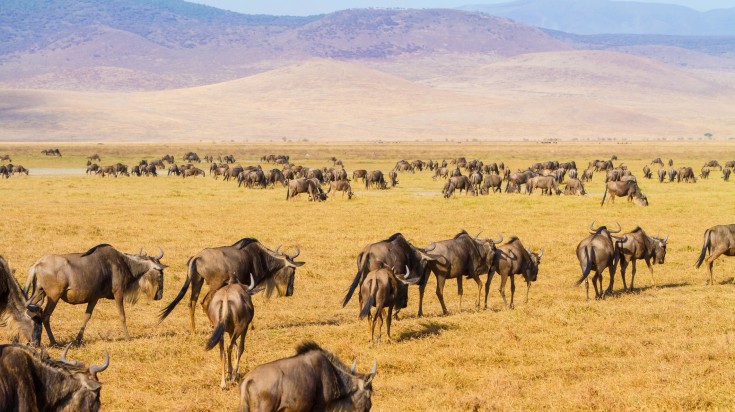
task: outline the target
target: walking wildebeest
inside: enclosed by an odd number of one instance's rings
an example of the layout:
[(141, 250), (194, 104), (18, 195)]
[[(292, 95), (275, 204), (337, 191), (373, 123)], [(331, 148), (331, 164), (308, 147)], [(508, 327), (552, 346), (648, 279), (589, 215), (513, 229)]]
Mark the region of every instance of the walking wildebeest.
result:
[(634, 289), (634, 281), (636, 273), (636, 260), (643, 259), (650, 270), (652, 281), (652, 285), (655, 286), (655, 281), (652, 264), (664, 264), (665, 259), (668, 235), (662, 239), (658, 237), (649, 237), (640, 227), (636, 227), (634, 230), (622, 236), (621, 240), (616, 240), (616, 246), (620, 267), (621, 276), (625, 289), (628, 289), (626, 282), (625, 273), (628, 264), (632, 264), (632, 272), (630, 286), (630, 290)]
[(478, 239), (479, 233), (473, 238), (464, 230), (451, 239), (433, 243), (424, 249), (430, 251), (433, 255), (442, 257), (442, 261), (432, 261), (427, 264), (427, 270), (420, 284), (419, 311), (418, 316), (423, 316), (423, 300), (425, 287), (430, 273), (434, 274), (437, 282), (436, 291), (444, 316), (448, 313), (443, 297), (444, 285), (447, 279), (457, 279), (460, 308), (463, 294), (462, 282), (464, 277), (473, 279), (476, 283), (478, 288), (478, 293), (475, 306), (479, 309), (482, 292), (482, 283), (479, 277), (488, 273), (494, 259), (496, 247), (503, 239), (502, 234), (498, 240), (488, 239)]
[[(188, 270), (185, 282), (179, 293), (169, 305), (160, 314), (158, 318), (162, 321), (168, 316), (183, 297), (191, 284), (191, 294), (189, 305), (191, 331), (195, 331), (194, 315), (199, 294), (205, 282), (209, 285), (209, 290), (202, 300), (202, 306), (207, 314), (213, 293), (226, 284), (230, 273), (236, 272), (239, 281), (243, 284), (249, 280), (249, 274), (254, 274), (255, 284), (260, 285), (265, 284), (265, 296), (271, 296), (274, 290), (281, 296), (292, 296), (293, 292), (295, 272), (296, 268), (302, 266), (305, 262), (295, 262), (294, 259), (300, 254), (300, 250), (296, 247), (296, 253), (292, 255), (280, 253), (280, 244), (274, 252), (257, 240), (252, 238), (243, 238), (232, 245), (204, 249), (188, 260), (187, 265)], [(255, 291), (261, 291), (260, 287)]]
[[(593, 269), (596, 273), (592, 279), (595, 290), (596, 299), (601, 299), (606, 294), (612, 292), (617, 261), (617, 255), (613, 238), (611, 234), (620, 232), (622, 227), (618, 224), (618, 230), (609, 230), (605, 225), (594, 229), (594, 221), (590, 225), (590, 235), (581, 241), (577, 246), (576, 253), (578, 259), (582, 270), (582, 275), (575, 286), (580, 285), (584, 280), (587, 297), (587, 301), (589, 301), (589, 274)], [(609, 270), (610, 280), (607, 290), (603, 293), (602, 278), (602, 271), (607, 268)]]
[(592, 180), (593, 176), (593, 170), (591, 169), (587, 169), (582, 173), (582, 178), (580, 179), (584, 182), (588, 182)]
[[(250, 284), (247, 288), (239, 282), (235, 272), (230, 274), (228, 284), (214, 293), (207, 313), (211, 322), (215, 327), (205, 347), (207, 351), (211, 350), (214, 346), (219, 345), (220, 355), (222, 362), (222, 374), (221, 387), (226, 388), (228, 380), (234, 382), (237, 376), (241, 357), (243, 353), (246, 334), (249, 326), (254, 316), (254, 308), (251, 298), (255, 284), (254, 276), (250, 274)], [(224, 339), (225, 332), (230, 335), (230, 342), (227, 349), (227, 354), (225, 358)], [(233, 372), (232, 351), (237, 342), (235, 367)]]
[[(350, 182), (348, 181), (334, 181), (330, 182), (330, 186), (326, 194), (330, 194), (333, 190), (335, 193), (339, 191), (342, 192), (342, 197), (344, 197), (345, 192), (348, 196), (348, 199), (351, 199), (354, 195), (351, 189)], [(334, 196), (331, 197), (334, 199)]]
[[(371, 336), (370, 343), (379, 343), (382, 335), (382, 328), (385, 315), (386, 317), (388, 342), (392, 341), (390, 333), (392, 314), (399, 297), (398, 283), (410, 284), (414, 284), (422, 280), (420, 277), (408, 280), (396, 275), (393, 268), (384, 267), (380, 269), (369, 272), (361, 286), (360, 295), (360, 301), (365, 303), (359, 315), (359, 320), (367, 316)], [(377, 342), (375, 339), (374, 331), (378, 318), (380, 321), (379, 332)], [(376, 309), (375, 314), (371, 316), (371, 309), (374, 305)]]
[(489, 194), (491, 188), (494, 193), (497, 192), (499, 193), (502, 192), (502, 179), (499, 175), (495, 174), (490, 174), (485, 176), (480, 192), (482, 194)]
[(664, 182), (666, 175), (666, 171), (664, 168), (660, 168), (658, 171), (658, 178), (660, 183), (664, 183)]
[(643, 168), (643, 170), (644, 178), (649, 179), (653, 178), (652, 177), (652, 173), (651, 168), (647, 165), (646, 164)]
[(564, 190), (564, 195), (586, 195), (586, 192), (584, 188), (583, 183), (579, 180), (571, 177), (568, 181)]
[(5, 161), (12, 162), (12, 160), (10, 156), (6, 154), (0, 156), (0, 161)]
[[(717, 225), (707, 229), (704, 233), (704, 243), (699, 257), (695, 264), (698, 269), (704, 261), (709, 275), (708, 285), (714, 285), (713, 272), (712, 270), (714, 261), (721, 255), (728, 256), (735, 256), (735, 224)], [(709, 256), (705, 261), (706, 252), (709, 252)]]
[(152, 300), (160, 300), (163, 295), (164, 278), (163, 271), (167, 266), (160, 263), (163, 251), (157, 256), (148, 256), (144, 254), (129, 254), (121, 252), (107, 244), (100, 244), (83, 253), (78, 253), (59, 255), (47, 255), (38, 260), (29, 270), (29, 275), (25, 289), (26, 293), (30, 291), (29, 303), (37, 304), (47, 297), (48, 301), (43, 312), (43, 323), (51, 345), (57, 345), (50, 326), (50, 317), (60, 299), (73, 305), (87, 303), (85, 318), (76, 339), (77, 344), (81, 342), (85, 328), (99, 299), (115, 299), (125, 337), (129, 339), (124, 308), (124, 300), (134, 303), (141, 293), (147, 293)]
[[(529, 302), (528, 301), (531, 282), (536, 282), (539, 267), (544, 251), (543, 247), (539, 253), (535, 253), (530, 250), (525, 248), (517, 237), (514, 236), (509, 239), (507, 243), (496, 248), (486, 282), (485, 287), (485, 309), (487, 309), (487, 303), (491, 281), (495, 273), (501, 275), (501, 282), (499, 290), (504, 302), (507, 308), (514, 309), (515, 280), (514, 275), (518, 274), (522, 275), (527, 284), (527, 292), (525, 302)], [(509, 276), (511, 283), (511, 298), (509, 305), (506, 299), (505, 288), (506, 283)]]
[(88, 160), (92, 160), (101, 161), (100, 155), (96, 153), (89, 156), (87, 158)]
[(530, 179), (526, 182), (527, 188), (529, 195), (532, 193), (533, 189), (540, 188), (542, 195), (546, 194), (552, 196), (553, 194), (560, 195), (561, 191), (558, 186), (557, 180), (551, 176), (537, 176)]
[(445, 179), (449, 177), (449, 172), (447, 168), (445, 167), (440, 167), (435, 170), (435, 173), (432, 179), (435, 180), (439, 177), (441, 177)]
[(95, 163), (93, 163), (88, 166), (85, 173), (87, 174), (96, 173), (94, 174), (98, 173), (99, 167), (99, 165)]
[(717, 168), (721, 171), (722, 169), (722, 167), (717, 160), (711, 160), (707, 162), (706, 162), (704, 166), (706, 167)]
[(629, 202), (632, 201), (640, 206), (648, 206), (648, 202), (647, 198), (640, 190), (637, 184), (634, 180), (627, 180), (625, 181), (610, 181), (606, 183), (606, 187), (601, 204), (601, 206), (604, 206), (606, 195), (610, 192), (610, 197), (608, 200), (608, 204), (614, 204), (615, 197), (620, 197), (627, 196)]
[(357, 181), (359, 179), (365, 180), (367, 173), (367, 171), (363, 169), (361, 169), (353, 171), (353, 180)]
[[(396, 268), (396, 271), (406, 268), (406, 274), (394, 273), (398, 275), (403, 275), (404, 279), (412, 279), (416, 277), (422, 277), (425, 272), (428, 262), (435, 260), (445, 260), (441, 257), (434, 255), (414, 246), (400, 233), (396, 233), (388, 239), (365, 246), (357, 258), (357, 272), (343, 301), (343, 307), (347, 305), (355, 290), (363, 284), (365, 278), (369, 272), (386, 267)], [(399, 284), (396, 316), (401, 309), (407, 307), (408, 289), (404, 284)], [(364, 302), (360, 301), (361, 308)]]
[(366, 412), (371, 409), (372, 382), (377, 372), (377, 361), (369, 374), (356, 373), (356, 359), (351, 368), (346, 367), (336, 356), (328, 352), (313, 342), (305, 342), (296, 347), (296, 355), (260, 365), (246, 374), (240, 386), (241, 397), (238, 412), (275, 412), (280, 411), (299, 412), (322, 411)]
[(106, 370), (109, 365), (109, 354), (105, 352), (105, 362), (101, 365), (92, 365), (87, 367), (80, 362), (66, 360), (69, 344), (62, 353), (59, 361), (49, 359), (45, 352), (38, 352), (26, 346), (16, 345), (0, 345), (0, 411), (26, 411), (95, 412), (99, 410), (101, 385), (96, 375)]
[(289, 181), (288, 184), (286, 200), (292, 198), (301, 193), (307, 193), (310, 201), (314, 201), (319, 202), (327, 199), (327, 195), (323, 191), (320, 186), (319, 181), (315, 178), (300, 178)]
[(660, 157), (659, 157), (657, 158), (656, 158), (651, 161), (651, 165), (658, 164), (663, 168), (664, 167), (664, 163)]
[(376, 170), (368, 173), (365, 178), (365, 186), (368, 190), (371, 184), (379, 189), (387, 189), (387, 184), (384, 177), (382, 171)]
[(36, 345), (40, 342), (41, 332), (41, 311), (39, 307), (35, 305), (27, 303), (27, 298), (17, 280), (13, 275), (6, 260), (0, 255), (0, 325), (6, 320), (11, 320), (17, 329), (18, 335), (26, 341)]

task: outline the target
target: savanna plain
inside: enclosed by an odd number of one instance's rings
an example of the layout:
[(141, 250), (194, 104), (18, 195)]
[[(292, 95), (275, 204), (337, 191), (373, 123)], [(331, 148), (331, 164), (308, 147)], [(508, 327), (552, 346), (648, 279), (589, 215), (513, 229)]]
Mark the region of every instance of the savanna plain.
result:
[[(198, 306), (195, 335), (188, 328), (187, 296), (164, 322), (158, 325), (158, 313), (179, 291), (185, 279), (187, 259), (205, 247), (228, 245), (244, 237), (255, 237), (271, 248), (299, 246), (305, 265), (297, 270), (293, 297), (254, 297), (256, 327), (247, 334), (241, 374), (265, 362), (292, 355), (297, 342), (314, 340), (349, 364), (356, 357), (359, 371), (368, 371), (375, 359), (379, 370), (374, 382), (373, 407), (377, 411), (449, 410), (723, 410), (735, 408), (735, 259), (721, 258), (715, 263), (715, 285), (705, 285), (705, 270), (693, 267), (702, 245), (704, 230), (714, 225), (733, 223), (735, 181), (725, 182), (719, 170), (691, 185), (644, 180), (640, 169), (654, 157), (673, 158), (675, 166), (692, 166), (697, 173), (706, 160), (735, 160), (735, 144), (728, 142), (673, 143), (660, 141), (625, 144), (591, 143), (361, 144), (59, 144), (63, 159), (40, 155), (46, 145), (0, 143), (0, 151), (30, 169), (30, 175), (0, 180), (2, 240), (0, 250), (24, 285), (29, 267), (44, 254), (82, 252), (97, 244), (108, 243), (126, 252), (164, 250), (167, 266), (163, 301), (142, 300), (126, 309), (131, 340), (124, 340), (114, 302), (100, 301), (88, 326), (83, 345), (70, 349), (70, 358), (99, 364), (107, 348), (112, 365), (100, 376), (104, 411), (197, 411), (234, 410), (240, 399), (236, 385), (221, 391), (218, 351), (204, 352), (204, 345), (212, 327)], [(604, 185), (601, 172), (585, 185), (589, 194), (583, 197), (506, 194), (441, 198), (442, 180), (433, 181), (429, 171), (399, 174), (399, 186), (388, 190), (368, 190), (353, 181), (354, 199), (338, 196), (323, 203), (309, 202), (304, 194), (286, 202), (286, 189), (241, 189), (236, 183), (206, 178), (84, 176), (86, 156), (99, 152), (104, 166), (120, 161), (130, 165), (171, 153), (178, 159), (189, 149), (202, 155), (233, 154), (241, 165), (257, 164), (262, 154), (290, 154), (292, 163), (313, 167), (332, 166), (331, 156), (342, 159), (350, 176), (353, 169), (389, 171), (398, 159), (449, 160), (458, 156), (505, 163), (514, 170), (545, 160), (575, 161), (581, 170), (591, 160), (616, 156), (634, 172), (651, 205), (643, 208), (619, 198), (614, 206), (600, 206)], [(493, 279), (488, 310), (475, 309), (475, 283), (466, 279), (461, 309), (454, 280), (446, 282), (445, 297), (450, 314), (444, 317), (434, 292), (435, 278), (428, 281), (423, 318), (417, 318), (418, 289), (410, 288), (409, 305), (393, 325), (393, 343), (370, 344), (367, 321), (359, 321), (356, 297), (344, 309), (340, 302), (356, 271), (356, 256), (364, 246), (400, 232), (419, 247), (452, 237), (463, 229), (483, 237), (518, 236), (527, 248), (546, 250), (526, 304), (524, 282), (518, 282), (515, 310), (504, 309), (498, 290), (499, 276)], [(670, 235), (665, 265), (655, 267), (656, 288), (644, 264), (640, 263), (634, 291), (624, 291), (618, 277), (614, 294), (601, 301), (585, 301), (584, 286), (573, 287), (581, 272), (574, 249), (593, 221), (629, 231), (640, 225), (651, 235)], [(60, 303), (50, 321), (61, 344), (72, 341), (83, 319), (84, 307)], [(0, 341), (7, 342), (13, 333), (9, 328), (0, 328)], [(50, 355), (59, 356), (59, 348), (49, 348)]]

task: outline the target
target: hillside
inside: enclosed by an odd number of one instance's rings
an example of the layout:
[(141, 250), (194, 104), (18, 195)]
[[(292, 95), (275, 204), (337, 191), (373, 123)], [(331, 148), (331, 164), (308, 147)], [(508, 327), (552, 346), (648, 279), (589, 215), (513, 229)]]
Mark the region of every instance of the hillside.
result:
[(601, 0), (518, 0), (509, 3), (468, 5), (459, 8), (465, 10), (480, 11), (491, 15), (505, 17), (538, 27), (579, 34), (600, 34), (607, 33), (687, 35), (735, 35), (735, 8), (716, 10), (701, 12), (679, 5), (638, 2)]

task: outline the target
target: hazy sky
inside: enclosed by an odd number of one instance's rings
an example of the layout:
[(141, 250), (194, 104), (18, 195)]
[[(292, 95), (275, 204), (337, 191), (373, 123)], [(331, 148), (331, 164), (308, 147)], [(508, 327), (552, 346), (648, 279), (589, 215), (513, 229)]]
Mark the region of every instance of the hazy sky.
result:
[[(295, 15), (306, 15), (321, 14), (351, 8), (388, 7), (413, 8), (451, 8), (469, 4), (486, 4), (507, 2), (510, 0), (395, 0), (391, 1), (371, 0), (322, 0), (316, 1), (294, 0), (188, 0), (194, 2), (248, 14)], [(700, 10), (707, 10), (719, 8), (727, 8), (735, 6), (735, 0), (649, 0), (644, 2), (677, 4)]]

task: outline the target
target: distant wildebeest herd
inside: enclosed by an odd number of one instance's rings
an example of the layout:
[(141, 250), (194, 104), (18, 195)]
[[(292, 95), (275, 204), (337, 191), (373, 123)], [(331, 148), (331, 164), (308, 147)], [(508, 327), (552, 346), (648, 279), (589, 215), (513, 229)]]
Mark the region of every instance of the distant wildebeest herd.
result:
[[(26, 284), (23, 289), (5, 259), (0, 256), (0, 324), (13, 323), (17, 334), (14, 343), (0, 345), (0, 410), (60, 410), (93, 411), (99, 409), (101, 384), (97, 375), (110, 365), (109, 353), (102, 364), (88, 366), (67, 359), (69, 343), (57, 362), (39, 349), (44, 328), (50, 345), (58, 345), (49, 321), (59, 301), (87, 305), (81, 327), (73, 343), (82, 344), (86, 327), (99, 300), (115, 300), (125, 338), (129, 340), (124, 303), (135, 300), (142, 294), (153, 300), (163, 299), (165, 254), (127, 253), (103, 243), (84, 252), (43, 256), (30, 267)], [(524, 302), (528, 302), (531, 284), (537, 281), (545, 248), (527, 248), (517, 236), (485, 238), (462, 231), (448, 239), (431, 242), (425, 248), (412, 244), (401, 232), (366, 246), (357, 255), (357, 271), (341, 304), (345, 307), (355, 293), (359, 294), (358, 319), (367, 319), (370, 344), (380, 344), (384, 322), (387, 339), (391, 341), (391, 323), (408, 304), (408, 287), (419, 286), (418, 316), (423, 316), (424, 291), (431, 274), (436, 278), (436, 294), (444, 315), (449, 312), (443, 299), (446, 280), (456, 278), (461, 310), (464, 279), (473, 279), (477, 285), (475, 307), (480, 308), (483, 292), (482, 276), (488, 275), (484, 283), (484, 309), (488, 307), (491, 283), (496, 273), (500, 278), (499, 292), (505, 307), (513, 310), (516, 274), (528, 285)], [(316, 202), (327, 198), (321, 186), (353, 196), (349, 183), (362, 179), (367, 188), (386, 189), (398, 185), (398, 173), (434, 171), (434, 179), (447, 178), (444, 195), (450, 198), (455, 190), (478, 194), (504, 191), (530, 194), (536, 189), (547, 195), (561, 194), (560, 186), (568, 175), (565, 194), (585, 195), (583, 181), (591, 179), (593, 173), (605, 172), (605, 196), (620, 197), (648, 205), (633, 175), (624, 164), (613, 166), (613, 160), (592, 161), (579, 179), (575, 163), (544, 162), (513, 173), (504, 165), (460, 158), (444, 162), (399, 161), (386, 177), (381, 171), (355, 170), (350, 180), (341, 160), (332, 157), (333, 167), (310, 169), (289, 164), (289, 155), (267, 155), (260, 160), (284, 166), (267, 172), (260, 167), (229, 166), (237, 161), (230, 155), (211, 165), (210, 175), (251, 187), (272, 187), (277, 182), (287, 187), (287, 199), (305, 192)], [(222, 370), (220, 383), (223, 388), (236, 381), (248, 331), (256, 312), (251, 296), (257, 293), (286, 297), (294, 295), (297, 268), (305, 264), (296, 260), (301, 251), (295, 246), (290, 254), (279, 245), (273, 250), (254, 238), (243, 238), (227, 246), (207, 247), (188, 259), (185, 281), (176, 297), (160, 312), (159, 321), (164, 321), (191, 289), (188, 305), (191, 331), (195, 332), (195, 310), (199, 301), (213, 329), (203, 348), (219, 348)], [(372, 384), (377, 372), (377, 361), (369, 373), (357, 373), (356, 362), (350, 367), (312, 341), (298, 344), (295, 355), (255, 367), (240, 378), (240, 411), (313, 410), (369, 411), (371, 407)], [(582, 274), (575, 285), (584, 283), (588, 301), (590, 278), (598, 300), (612, 293), (618, 265), (624, 290), (634, 289), (637, 260), (646, 262), (654, 286), (653, 265), (664, 264), (669, 236), (651, 236), (638, 226), (628, 233), (592, 223), (575, 250)], [(170, 154), (156, 161), (143, 161), (129, 170), (121, 164), (96, 168), (90, 172), (104, 175), (156, 176), (167, 161), (170, 175), (206, 176), (204, 171), (194, 166), (200, 157), (191, 151), (181, 158), (189, 163), (178, 167)], [(708, 284), (714, 284), (713, 263), (720, 255), (735, 256), (735, 225), (721, 225), (706, 229), (696, 268), (706, 263)], [(608, 288), (603, 288), (603, 271), (609, 274)], [(630, 287), (626, 279), (626, 268), (631, 267)], [(723, 169), (723, 176), (735, 163), (728, 162)], [(201, 300), (200, 295), (205, 283), (208, 288)], [(709, 161), (708, 169), (720, 165)], [(510, 298), (505, 295), (510, 282)], [(215, 160), (207, 154), (205, 161)]]

